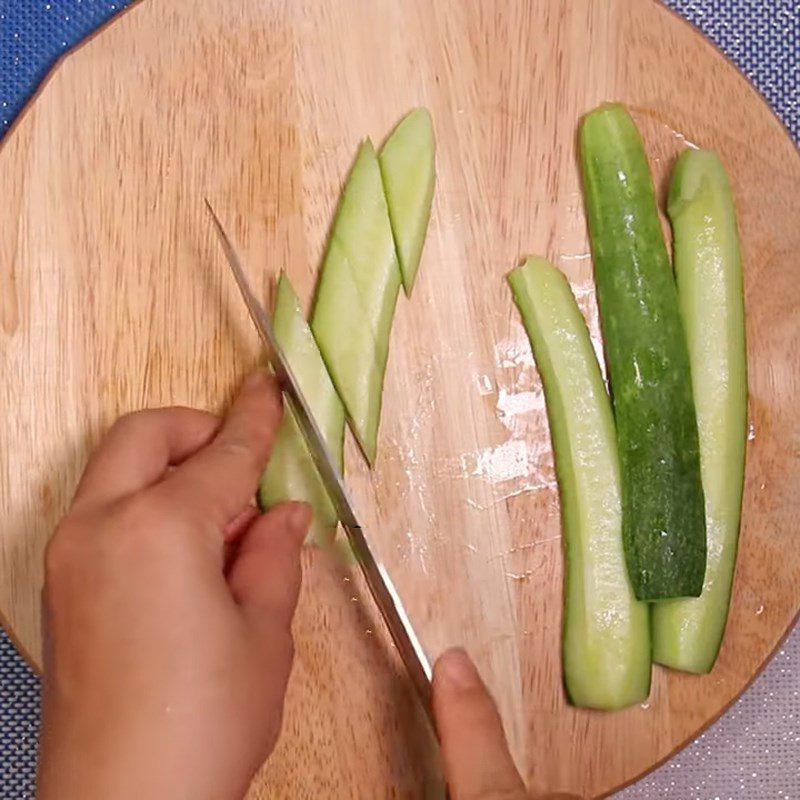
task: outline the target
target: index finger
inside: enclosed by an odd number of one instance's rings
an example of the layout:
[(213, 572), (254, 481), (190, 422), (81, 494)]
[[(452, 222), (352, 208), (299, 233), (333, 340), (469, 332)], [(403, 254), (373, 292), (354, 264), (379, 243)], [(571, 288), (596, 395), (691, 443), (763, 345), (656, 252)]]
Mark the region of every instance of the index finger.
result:
[(442, 655), (434, 666), (433, 683), (433, 707), (441, 746), (444, 771), (452, 800), (526, 800), (527, 793), (508, 748), (499, 713), (475, 666), (463, 650), (455, 648)]
[(170, 501), (183, 508), (193, 508), (221, 529), (253, 499), (260, 478), (266, 466), (282, 413), (281, 394), (275, 379), (260, 371), (250, 376), (243, 385), (218, 433), (207, 446), (188, 459), (155, 489), (168, 494)]
[(74, 497), (73, 505), (89, 503), (100, 504), (113, 502), (147, 487), (161, 479), (169, 466), (178, 464), (212, 440), (221, 420), (215, 415), (191, 408), (173, 407), (140, 411), (125, 415), (115, 422), (88, 461)]

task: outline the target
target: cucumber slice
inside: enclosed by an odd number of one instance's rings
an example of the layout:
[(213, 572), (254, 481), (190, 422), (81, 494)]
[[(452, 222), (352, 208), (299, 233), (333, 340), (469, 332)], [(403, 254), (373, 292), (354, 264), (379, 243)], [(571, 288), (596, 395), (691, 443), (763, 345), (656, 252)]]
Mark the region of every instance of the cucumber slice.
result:
[(320, 278), (311, 323), (312, 330), (332, 380), (350, 418), (351, 427), (361, 448), (366, 451), (365, 431), (370, 431), (375, 426), (379, 408), (375, 409), (375, 402), (380, 400), (380, 383), (376, 395), (375, 387), (377, 371), (375, 367), (376, 355), (375, 340), (361, 313), (361, 300), (346, 257), (337, 241), (331, 238)]
[(655, 606), (653, 614), (654, 660), (667, 666), (696, 673), (710, 672), (718, 655), (727, 619), (738, 540), (744, 473), (747, 414), (747, 381), (742, 270), (733, 200), (726, 172), (716, 153), (687, 149), (677, 161), (671, 179), (668, 208), (674, 235), (674, 261), (683, 321), (687, 336), (698, 425), (708, 542), (708, 560), (701, 598), (671, 601)]
[(697, 430), (686, 340), (681, 320), (676, 289), (658, 216), (653, 183), (643, 145), (633, 121), (622, 105), (605, 104), (586, 116), (580, 129), (580, 147), (587, 211), (599, 306), (615, 414), (622, 481), (623, 539), (630, 576), (637, 598), (651, 600), (698, 596), (702, 589), (706, 563), (706, 537)]
[[(303, 316), (298, 298), (285, 275), (279, 278), (273, 324), (276, 335), (283, 349), (339, 469), (342, 470), (344, 422), (344, 411), (310, 330)], [(327, 543), (334, 537), (337, 515), (314, 464), (291, 407), (287, 403), (283, 420), (277, 435), (270, 461), (260, 483), (259, 492), (259, 503), (264, 510), (286, 499), (309, 502), (315, 512), (308, 539), (320, 543)]]
[(370, 140), (366, 140), (361, 146), (344, 190), (330, 238), (339, 245), (346, 260), (359, 293), (364, 316), (376, 341), (388, 340), (401, 279), (377, 155)]
[(401, 280), (377, 156), (371, 143), (368, 139), (362, 144), (348, 179), (334, 223), (324, 262), (311, 323), (313, 333), (334, 384), (343, 403), (353, 432), (368, 462), (374, 462), (377, 445), (377, 432), (380, 418), (382, 389), (388, 355), (389, 337)]
[(435, 183), (435, 139), (430, 113), (424, 108), (417, 108), (409, 113), (397, 126), (382, 148), (379, 159), (390, 219), (406, 295), (410, 296), (418, 269), (430, 215)]
[(649, 694), (651, 670), (648, 605), (635, 599), (626, 566), (622, 540), (622, 517), (619, 463), (612, 411), (587, 328), (565, 276), (541, 258), (529, 258), (525, 265), (509, 273), (508, 281), (527, 330), (544, 387), (560, 492), (566, 560), (563, 659), (566, 690), (574, 705), (602, 709), (618, 709), (644, 700)]

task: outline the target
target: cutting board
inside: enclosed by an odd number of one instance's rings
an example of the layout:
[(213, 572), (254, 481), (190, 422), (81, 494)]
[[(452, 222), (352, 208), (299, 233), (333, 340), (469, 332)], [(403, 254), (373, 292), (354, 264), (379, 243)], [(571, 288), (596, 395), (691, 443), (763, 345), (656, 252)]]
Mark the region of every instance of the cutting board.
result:
[[(656, 3), (639, 0), (513, 0), (504, 4), (418, 0), (150, 0), (137, 5), (62, 62), (2, 145), (3, 198), (0, 214), (0, 604), (8, 629), (34, 665), (40, 662), (41, 561), (47, 537), (67, 505), (87, 455), (116, 415), (141, 407), (177, 403), (222, 410), (241, 377), (259, 361), (258, 341), (224, 266), (201, 200), (206, 194), (241, 244), (252, 278), (264, 293), (283, 268), (309, 305), (340, 187), (363, 136), (380, 141), (407, 110), (422, 103), (432, 111), (438, 143), (438, 184), (424, 257), (412, 301), (401, 297), (392, 336), (377, 464), (371, 473), (348, 440), (345, 473), (376, 548), (389, 567), (430, 655), (461, 643), (473, 654), (497, 698), (516, 758), (534, 793), (569, 792), (584, 798), (607, 794), (655, 766), (711, 722), (750, 682), (788, 630), (800, 606), (800, 505), (799, 348), (800, 159), (785, 131), (743, 77), (688, 25)], [(558, 498), (540, 379), (503, 275), (529, 253), (546, 254), (567, 273), (600, 347), (575, 144), (579, 116), (604, 99), (626, 102), (642, 130), (661, 193), (675, 154), (692, 143), (718, 150), (730, 172), (738, 208), (745, 268), (750, 395), (750, 426), (742, 535), (731, 617), (720, 658), (712, 674), (699, 678), (656, 668), (650, 701), (620, 713), (593, 713), (568, 707), (561, 686), (560, 648), (562, 557)], [(282, 742), (253, 785), (252, 797), (422, 797), (438, 785), (437, 751), (362, 583), (345, 565), (311, 550), (304, 555), (305, 584), (295, 625), (297, 652)]]

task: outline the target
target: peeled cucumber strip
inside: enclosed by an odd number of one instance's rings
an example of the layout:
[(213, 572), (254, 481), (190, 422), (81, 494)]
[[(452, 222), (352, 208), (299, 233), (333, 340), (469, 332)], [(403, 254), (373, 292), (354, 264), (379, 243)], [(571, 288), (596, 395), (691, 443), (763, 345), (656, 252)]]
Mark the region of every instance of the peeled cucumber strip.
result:
[(343, 193), (330, 238), (339, 245), (349, 267), (361, 299), (362, 311), (369, 323), (373, 338), (380, 341), (387, 339), (391, 326), (401, 278), (378, 159), (371, 141), (367, 139), (360, 148)]
[(427, 108), (417, 108), (409, 113), (398, 125), (382, 147), (379, 159), (390, 219), (406, 295), (410, 297), (418, 269), (429, 220), (435, 184), (435, 140), (431, 118)]
[(388, 355), (389, 337), (401, 280), (377, 156), (371, 143), (368, 139), (362, 144), (342, 195), (324, 261), (311, 323), (311, 328), (336, 389), (344, 405), (351, 428), (369, 463), (375, 460), (383, 383)]
[[(310, 329), (303, 316), (298, 299), (286, 276), (282, 275), (279, 280), (273, 322), (274, 330), (333, 457), (341, 472), (343, 455), (344, 409), (329, 376)], [(284, 500), (305, 501), (313, 507), (314, 515), (308, 538), (319, 543), (327, 543), (334, 537), (337, 516), (309, 452), (291, 407), (287, 402), (282, 423), (277, 435), (270, 461), (260, 483), (258, 500), (264, 510)]]
[(652, 176), (639, 134), (629, 113), (619, 104), (604, 104), (586, 116), (580, 128), (580, 154), (597, 294), (615, 417), (622, 482), (623, 538), (631, 580), (638, 599), (654, 600), (700, 596), (706, 565), (706, 533), (698, 438), (688, 353), (675, 283), (659, 219)]
[(668, 207), (674, 238), (674, 260), (682, 317), (687, 336), (698, 425), (708, 542), (708, 560), (702, 594), (698, 599), (670, 601), (653, 608), (654, 659), (663, 665), (702, 674), (711, 671), (720, 648), (727, 619), (738, 541), (744, 473), (747, 415), (747, 381), (742, 268), (733, 200), (726, 171), (716, 153), (689, 149), (678, 159), (671, 178)]
[(350, 418), (351, 426), (360, 446), (365, 449), (364, 433), (375, 425), (380, 413), (380, 391), (379, 372), (376, 368), (376, 343), (362, 313), (360, 295), (353, 279), (348, 261), (337, 241), (333, 238), (329, 244), (319, 282), (311, 323), (311, 328), (332, 380)]
[(641, 702), (649, 695), (651, 670), (648, 604), (636, 600), (628, 574), (623, 548), (620, 473), (612, 411), (587, 328), (565, 276), (541, 258), (529, 258), (525, 265), (512, 271), (507, 278), (527, 331), (543, 383), (553, 445), (561, 503), (566, 560), (565, 577), (566, 584), (563, 635), (563, 661), (566, 690), (573, 705), (610, 710)]

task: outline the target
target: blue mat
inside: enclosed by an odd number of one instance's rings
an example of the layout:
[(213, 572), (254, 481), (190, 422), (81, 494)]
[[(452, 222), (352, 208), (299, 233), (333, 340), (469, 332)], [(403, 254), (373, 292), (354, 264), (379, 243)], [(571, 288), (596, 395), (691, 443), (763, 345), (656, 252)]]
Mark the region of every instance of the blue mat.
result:
[[(739, 66), (761, 92), (787, 127), (796, 141), (800, 140), (800, 5), (797, 0), (666, 0), (667, 4), (697, 25)], [(57, 58), (128, 4), (128, 0), (0, 0), (0, 139), (9, 127)], [(0, 632), (0, 800), (20, 800), (33, 797), (40, 695), (39, 682), (21, 660), (5, 635)]]

